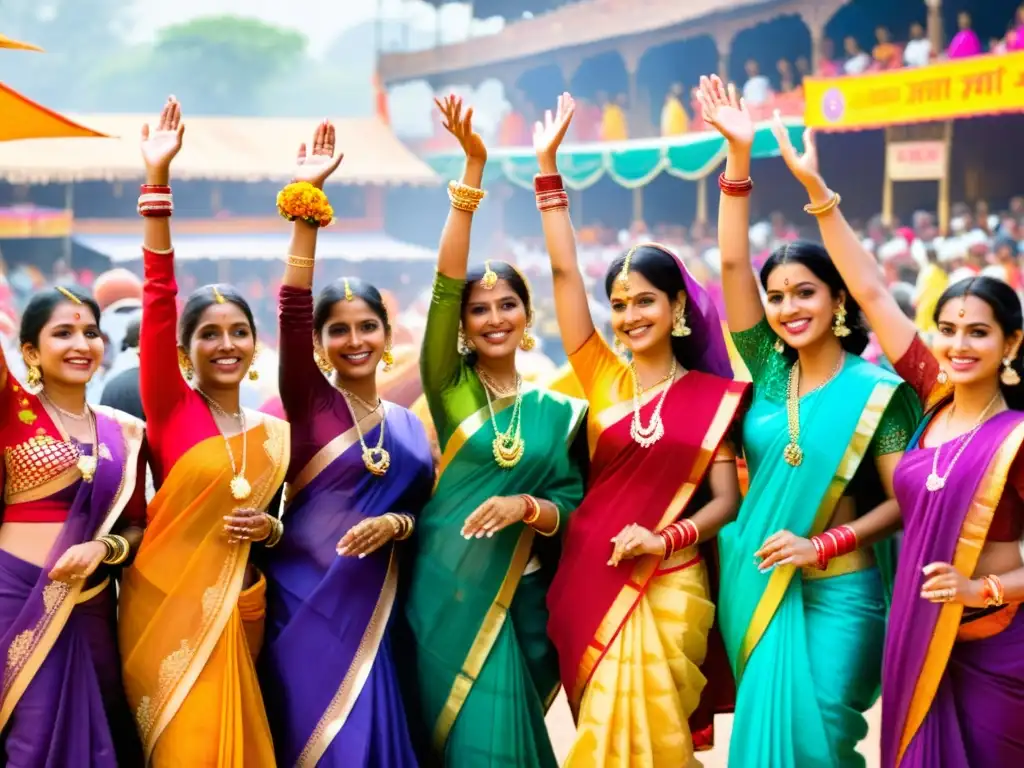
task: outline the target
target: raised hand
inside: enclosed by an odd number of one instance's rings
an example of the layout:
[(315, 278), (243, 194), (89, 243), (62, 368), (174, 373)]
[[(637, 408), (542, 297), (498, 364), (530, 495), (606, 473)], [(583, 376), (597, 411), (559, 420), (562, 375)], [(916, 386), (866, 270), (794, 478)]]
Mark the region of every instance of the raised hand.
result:
[(454, 95), (450, 95), (441, 100), (435, 98), (435, 103), (442, 115), (444, 128), (458, 140), (468, 160), (473, 160), (482, 163), (487, 161), (487, 151), (481, 136), (474, 131), (472, 126), (473, 108), (469, 107), (463, 111), (463, 99)]
[(701, 106), (703, 121), (717, 129), (731, 145), (741, 149), (749, 149), (753, 143), (754, 133), (754, 122), (743, 99), (739, 98), (734, 84), (725, 85), (716, 74), (709, 77), (705, 76), (701, 77), (697, 98)]
[(141, 149), (147, 172), (147, 182), (154, 184), (166, 184), (171, 162), (181, 149), (185, 127), (181, 119), (181, 109), (180, 104), (172, 94), (165, 103), (155, 130), (147, 123), (143, 125), (141, 133)]
[(772, 130), (779, 145), (781, 155), (793, 175), (806, 187), (819, 187), (824, 185), (820, 175), (814, 131), (808, 127), (803, 134), (803, 138), (805, 150), (803, 154), (798, 153), (792, 142), (778, 110), (776, 109), (772, 123)]
[(307, 182), (317, 188), (322, 188), (326, 180), (335, 172), (342, 162), (344, 155), (340, 151), (335, 155), (336, 129), (330, 121), (325, 119), (317, 127), (314, 133), (311, 154), (307, 150), (307, 145), (304, 141), (299, 147), (297, 159), (297, 165), (293, 177), (294, 181)]
[(556, 156), (559, 147), (564, 138), (574, 116), (575, 104), (571, 95), (566, 92), (559, 96), (556, 110), (554, 114), (548, 109), (545, 113), (544, 120), (535, 122), (533, 134), (533, 143), (540, 167), (542, 173), (557, 173)]

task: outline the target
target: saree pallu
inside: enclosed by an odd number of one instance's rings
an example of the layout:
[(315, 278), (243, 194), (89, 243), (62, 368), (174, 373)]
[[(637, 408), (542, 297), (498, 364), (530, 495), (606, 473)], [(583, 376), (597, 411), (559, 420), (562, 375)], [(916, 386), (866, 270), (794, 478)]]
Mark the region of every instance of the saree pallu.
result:
[[(421, 513), (413, 539), (414, 553), (404, 609), (404, 629), (409, 638), (399, 654), (409, 720), (422, 765), (527, 768), (553, 768), (556, 764), (543, 716), (558, 687), (557, 657), (545, 633), (547, 618), (544, 599), (557, 552), (544, 551), (546, 546), (557, 547), (557, 539), (536, 538), (533, 528), (517, 523), (489, 537), (465, 540), (460, 533), (466, 517), (490, 497), (529, 494), (555, 503), (564, 523), (584, 493), (582, 477), (568, 450), (583, 420), (586, 404), (530, 387), (523, 392), (521, 426), (525, 447), (522, 460), (512, 469), (500, 469), (494, 462), (492, 444), (494, 436), (486, 405), (462, 422), (444, 447), (434, 497)], [(498, 429), (508, 429), (514, 397), (494, 401)], [(542, 567), (526, 569), (537, 547)]]
[(721, 562), (720, 624), (738, 688), (730, 750), (730, 766), (770, 765), (774, 768), (809, 768), (864, 765), (855, 747), (868, 731), (863, 714), (878, 696), (886, 605), (883, 579), (894, 561), (883, 545), (875, 548), (879, 566), (822, 579), (808, 580), (792, 566), (779, 566), (760, 574), (753, 555), (770, 535), (784, 529), (804, 538), (822, 532), (867, 452), (886, 408), (898, 392), (910, 404), (911, 394), (898, 378), (858, 358), (848, 357), (844, 368), (829, 386), (801, 398), (800, 443), (805, 455), (798, 468), (785, 463), (782, 452), (789, 439), (785, 406), (757, 396), (744, 422), (744, 445), (750, 468), (750, 487), (736, 521), (724, 527), (718, 537)]
[(5, 664), (0, 705), (0, 727), (4, 732), (5, 765), (19, 768), (135, 765), (139, 760), (139, 748), (123, 694), (116, 638), (113, 590), (108, 577), (98, 573), (87, 584), (51, 581), (47, 574), (66, 549), (110, 532), (134, 493), (143, 435), (142, 423), (112, 409), (96, 408), (97, 464), (92, 482), (83, 482), (79, 472), (54, 480), (53, 494), (76, 482), (78, 488), (64, 524), (42, 568), (0, 550), (0, 645), (4, 652)]
[[(591, 418), (592, 457), (588, 492), (571, 520), (557, 574), (548, 595), (549, 633), (558, 651), (561, 681), (577, 720), (578, 736), (567, 766), (687, 766), (695, 753), (688, 721), (698, 707), (706, 681), (702, 669), (714, 616), (706, 568), (695, 546), (677, 553), (670, 560), (649, 556), (608, 567), (611, 539), (632, 522), (655, 532), (694, 511), (690, 505), (740, 407), (748, 385), (693, 370), (671, 387), (664, 401), (665, 436), (647, 450), (631, 439), (632, 400), (620, 403)], [(640, 419), (646, 421), (657, 404), (653, 400), (645, 405)], [(602, 427), (595, 442), (595, 420)]]
[[(974, 623), (961, 624), (965, 608), (957, 603), (935, 604), (920, 597), (923, 567), (933, 562), (948, 562), (969, 577), (974, 573), (1012, 464), (1024, 440), (1024, 413), (1008, 410), (986, 421), (960, 456), (943, 490), (929, 493), (924, 484), (932, 468), (933, 450), (916, 448), (924, 424), (897, 469), (893, 485), (903, 513), (904, 533), (884, 657), (882, 729), (882, 765), (888, 768), (982, 768), (1024, 765), (1024, 620), (1020, 611), (1001, 630), (975, 640), (963, 637)], [(1015, 610), (1016, 606), (1005, 606), (1001, 611)]]
[[(384, 447), (392, 457), (388, 473), (379, 479), (366, 470), (356, 428), (351, 427), (322, 448), (287, 487), (286, 537), (264, 557), (268, 582), (267, 633), (259, 671), (279, 765), (402, 768), (416, 764), (390, 649), (389, 626), (398, 580), (397, 544), (390, 544), (363, 558), (338, 556), (335, 547), (344, 534), (362, 520), (394, 511), (416, 512), (429, 497), (434, 476), (431, 449), (421, 424), (405, 409), (388, 405)], [(376, 445), (379, 426), (366, 434), (368, 444)]]
[(234, 500), (229, 487), (232, 471), (223, 437), (212, 437), (195, 444), (174, 465), (147, 509), (148, 529), (131, 568), (125, 572), (120, 598), (119, 626), (125, 686), (143, 744), (146, 762), (159, 766), (233, 766), (251, 768), (275, 765), (270, 733), (253, 663), (261, 639), (265, 600), (265, 579), (243, 590), (250, 542), (231, 544), (223, 531), (224, 516), (239, 506), (264, 510), (282, 483), (288, 462), (288, 425), (267, 416), (261, 424), (231, 438), (233, 455), (242, 456), (242, 440), (247, 440), (247, 475), (253, 491), (243, 503)]

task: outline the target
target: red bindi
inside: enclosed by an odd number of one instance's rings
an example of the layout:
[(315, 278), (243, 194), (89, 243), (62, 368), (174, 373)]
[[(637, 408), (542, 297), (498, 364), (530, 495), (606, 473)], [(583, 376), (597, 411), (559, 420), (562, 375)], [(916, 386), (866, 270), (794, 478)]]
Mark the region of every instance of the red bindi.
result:
[(75, 320), (77, 321), (81, 319), (81, 317), (80, 313), (76, 313), (75, 316)]

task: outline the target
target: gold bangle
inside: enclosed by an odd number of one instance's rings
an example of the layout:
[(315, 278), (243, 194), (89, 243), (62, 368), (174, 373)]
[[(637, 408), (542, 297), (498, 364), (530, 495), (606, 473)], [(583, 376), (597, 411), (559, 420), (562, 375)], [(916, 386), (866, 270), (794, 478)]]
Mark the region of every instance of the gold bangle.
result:
[(271, 527), (271, 532), (263, 542), (265, 548), (272, 548), (279, 543), (283, 536), (284, 530), (283, 521), (273, 516), (269, 516)]
[(480, 201), (487, 195), (486, 191), (453, 180), (448, 183), (448, 189), (450, 194), (470, 200)]
[(413, 518), (409, 514), (386, 513), (385, 517), (387, 518), (394, 528), (394, 540), (401, 541), (408, 539), (412, 534), (414, 526)]
[(554, 537), (558, 532), (560, 528), (560, 520), (561, 516), (557, 506), (555, 508), (555, 523), (554, 528), (550, 531), (546, 532), (536, 528), (534, 530), (540, 535), (546, 537)]
[(541, 514), (541, 508), (539, 502), (533, 497), (524, 493), (521, 497), (527, 506), (527, 510), (524, 514), (522, 521), (524, 524), (532, 526), (539, 518)]
[(102, 561), (105, 565), (119, 565), (126, 561), (130, 553), (130, 546), (126, 538), (119, 535), (107, 534), (96, 539), (103, 543), (107, 549), (107, 554)]
[(415, 527), (415, 520), (411, 515), (403, 513), (397, 516), (402, 520), (404, 527), (402, 534), (398, 538), (398, 540), (407, 540), (412, 534)]
[(841, 197), (839, 193), (833, 192), (829, 200), (817, 206), (810, 204), (805, 205), (803, 209), (807, 214), (817, 217), (823, 216), (829, 213), (841, 204)]
[(289, 266), (312, 269), (315, 265), (315, 258), (298, 256), (289, 254), (286, 259), (286, 264)]

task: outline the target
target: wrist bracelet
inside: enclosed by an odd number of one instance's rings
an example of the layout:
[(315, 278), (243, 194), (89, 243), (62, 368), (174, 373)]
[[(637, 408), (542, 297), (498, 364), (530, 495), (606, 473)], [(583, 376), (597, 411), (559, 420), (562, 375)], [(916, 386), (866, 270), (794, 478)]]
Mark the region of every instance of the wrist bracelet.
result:
[(310, 269), (314, 268), (315, 264), (315, 258), (298, 256), (289, 254), (286, 259), (286, 265), (299, 268)]
[(828, 201), (816, 206), (810, 203), (804, 206), (803, 210), (808, 214), (816, 217), (820, 217), (829, 213), (839, 206), (841, 202), (841, 196), (835, 192), (831, 192), (831, 196)]
[(526, 506), (526, 511), (521, 522), (531, 526), (538, 521), (541, 514), (541, 508), (539, 502), (532, 496), (524, 494), (520, 496)]
[(284, 528), (283, 521), (276, 517), (268, 515), (270, 522), (271, 530), (267, 538), (262, 541), (263, 545), (268, 548), (272, 548), (278, 544), (282, 538), (284, 533)]
[(113, 534), (108, 534), (98, 538), (97, 541), (103, 543), (107, 550), (107, 555), (103, 558), (102, 563), (108, 565), (120, 565), (126, 561), (130, 553), (130, 547), (129, 543), (125, 537)]
[(753, 182), (749, 175), (746, 179), (738, 180), (729, 180), (723, 171), (719, 176), (718, 182), (721, 192), (727, 196), (736, 197), (745, 197), (749, 196), (753, 188)]

